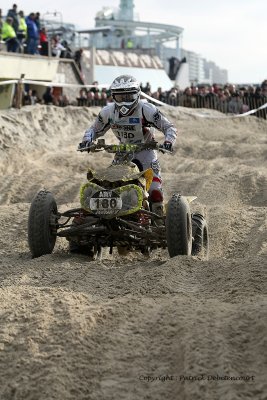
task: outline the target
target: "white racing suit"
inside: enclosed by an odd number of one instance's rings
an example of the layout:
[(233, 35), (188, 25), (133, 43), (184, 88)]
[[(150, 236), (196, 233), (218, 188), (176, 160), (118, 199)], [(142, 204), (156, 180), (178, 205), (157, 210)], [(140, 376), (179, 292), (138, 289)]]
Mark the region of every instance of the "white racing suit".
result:
[[(140, 100), (138, 104), (130, 116), (122, 116), (117, 109), (115, 103), (110, 103), (101, 110), (93, 125), (86, 131), (83, 138), (83, 142), (89, 141), (90, 142), (103, 135), (111, 128), (116, 137), (119, 139), (120, 143), (129, 143), (133, 144), (149, 142), (155, 139), (154, 128), (156, 128), (164, 133), (166, 141), (174, 143), (176, 139), (177, 132), (173, 124), (165, 117), (161, 113), (154, 105), (146, 101)], [(137, 160), (137, 164), (143, 168), (143, 170), (150, 168), (154, 171), (153, 181), (149, 190), (149, 201), (152, 203), (162, 203), (163, 199), (162, 182), (160, 172), (160, 166), (157, 157), (157, 152), (154, 150), (144, 150), (134, 154), (134, 160)]]

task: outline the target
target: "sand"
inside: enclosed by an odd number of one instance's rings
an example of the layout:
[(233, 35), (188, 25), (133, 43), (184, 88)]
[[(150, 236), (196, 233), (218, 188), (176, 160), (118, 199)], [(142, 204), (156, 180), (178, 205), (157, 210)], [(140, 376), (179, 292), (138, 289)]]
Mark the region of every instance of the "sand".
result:
[[(38, 190), (45, 187), (53, 192), (60, 210), (79, 204), (79, 186), (84, 180), (88, 165), (96, 167), (110, 164), (111, 156), (107, 154), (96, 155), (80, 154), (75, 150), (84, 130), (99, 112), (98, 108), (56, 108), (52, 106), (28, 106), (20, 110), (0, 111), (0, 400), (90, 399), (95, 400), (179, 399), (224, 400), (265, 399), (267, 391), (266, 374), (266, 261), (267, 249), (266, 226), (267, 188), (267, 122), (252, 116), (241, 119), (204, 119), (196, 116), (197, 110), (169, 109), (165, 112), (178, 128), (179, 136), (173, 156), (160, 155), (166, 199), (174, 192), (199, 196), (193, 208), (203, 210), (208, 221), (210, 233), (210, 258), (206, 262), (196, 257), (177, 257), (170, 259), (166, 251), (155, 251), (150, 259), (133, 253), (124, 258), (104, 252), (102, 261), (90, 261), (86, 256), (69, 254), (66, 239), (58, 240), (53, 254), (31, 259), (27, 243), (27, 220), (31, 199)], [(219, 116), (218, 112), (206, 111), (210, 116)], [(107, 133), (107, 140), (113, 141), (112, 133)]]

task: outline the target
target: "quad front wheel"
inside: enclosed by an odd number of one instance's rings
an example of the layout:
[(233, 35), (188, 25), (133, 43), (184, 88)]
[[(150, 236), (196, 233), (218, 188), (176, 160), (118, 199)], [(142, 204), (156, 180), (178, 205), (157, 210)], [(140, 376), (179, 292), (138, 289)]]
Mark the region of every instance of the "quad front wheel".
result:
[(41, 256), (47, 254), (51, 254), (54, 248), (56, 240), (57, 209), (57, 205), (55, 200), (53, 196), (50, 192), (45, 190), (42, 190), (36, 194), (32, 201), (29, 213), (28, 224), (28, 242), (31, 253), (33, 258)]
[(171, 258), (180, 255), (191, 255), (192, 245), (192, 230), (191, 215), (189, 205), (187, 201), (184, 197), (179, 194), (173, 194), (167, 205), (166, 220), (166, 234), (168, 251)]

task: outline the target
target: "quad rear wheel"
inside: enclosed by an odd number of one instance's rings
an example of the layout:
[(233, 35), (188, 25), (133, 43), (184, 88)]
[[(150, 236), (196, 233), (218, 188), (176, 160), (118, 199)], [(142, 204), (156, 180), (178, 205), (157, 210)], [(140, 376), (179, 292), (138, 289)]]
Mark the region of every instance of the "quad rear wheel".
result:
[(199, 256), (203, 259), (208, 259), (209, 253), (209, 243), (208, 228), (207, 223), (204, 217), (199, 213), (193, 213), (192, 216), (192, 234), (193, 238), (192, 251), (192, 255), (195, 256)]
[(56, 240), (57, 209), (57, 205), (55, 200), (53, 196), (50, 192), (45, 190), (42, 190), (36, 194), (32, 201), (29, 213), (28, 224), (28, 242), (31, 253), (33, 258), (39, 257), (46, 254), (51, 254), (54, 248)]
[(192, 230), (191, 215), (189, 205), (187, 201), (184, 197), (179, 194), (173, 194), (167, 205), (166, 220), (166, 234), (168, 251), (171, 258), (180, 255), (191, 255), (192, 245)]

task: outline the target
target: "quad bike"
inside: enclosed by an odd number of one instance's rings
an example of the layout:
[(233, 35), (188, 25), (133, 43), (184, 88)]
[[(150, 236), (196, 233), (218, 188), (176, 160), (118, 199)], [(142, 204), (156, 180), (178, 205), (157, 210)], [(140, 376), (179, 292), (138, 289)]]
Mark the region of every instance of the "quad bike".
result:
[(110, 167), (100, 171), (88, 170), (86, 183), (81, 186), (80, 193), (80, 207), (63, 212), (59, 212), (54, 198), (50, 191), (40, 190), (33, 199), (30, 208), (28, 223), (28, 243), (33, 258), (52, 253), (57, 237), (65, 237), (69, 242), (70, 251), (89, 255), (95, 259), (99, 257), (103, 248), (108, 246), (111, 255), (115, 246), (120, 255), (125, 255), (130, 250), (139, 251), (145, 255), (150, 255), (151, 251), (158, 248), (167, 249), (171, 258), (180, 255), (198, 255), (207, 258), (209, 245), (207, 224), (204, 217), (198, 213), (191, 213), (189, 203), (197, 197), (185, 197), (177, 193), (173, 194), (166, 206), (166, 211), (159, 213), (153, 212), (149, 199), (148, 191), (153, 178), (153, 172), (151, 168), (142, 172), (134, 162), (134, 153), (147, 149), (157, 149), (163, 152), (168, 152), (155, 142), (139, 144), (129, 144), (107, 145), (103, 139), (87, 148), (77, 149), (81, 151), (97, 152), (105, 150), (109, 153), (114, 153), (115, 157)]

